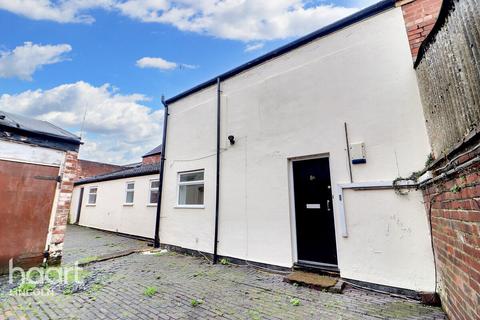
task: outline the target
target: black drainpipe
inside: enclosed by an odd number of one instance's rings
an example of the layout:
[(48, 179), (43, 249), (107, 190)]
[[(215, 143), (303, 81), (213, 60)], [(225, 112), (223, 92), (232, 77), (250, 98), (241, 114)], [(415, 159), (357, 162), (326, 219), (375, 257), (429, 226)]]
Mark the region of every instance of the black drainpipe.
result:
[(220, 115), (221, 107), (221, 97), (220, 82), (220, 78), (217, 78), (217, 135), (216, 158), (216, 192), (215, 215), (215, 226), (214, 241), (213, 264), (216, 264), (218, 259), (217, 249), (218, 245), (218, 235), (219, 201), (219, 189), (220, 167), (220, 131), (221, 113)]
[(168, 104), (165, 102), (163, 94), (162, 97), (162, 103), (164, 106), (164, 114), (163, 131), (162, 144), (161, 159), (159, 175), (158, 198), (157, 202), (156, 219), (154, 241), (154, 247), (159, 249), (160, 245), (160, 240), (159, 236), (160, 226), (161, 202), (162, 197), (163, 183), (164, 169), (165, 159), (166, 139), (167, 133), (168, 115), (169, 117), (168, 108)]

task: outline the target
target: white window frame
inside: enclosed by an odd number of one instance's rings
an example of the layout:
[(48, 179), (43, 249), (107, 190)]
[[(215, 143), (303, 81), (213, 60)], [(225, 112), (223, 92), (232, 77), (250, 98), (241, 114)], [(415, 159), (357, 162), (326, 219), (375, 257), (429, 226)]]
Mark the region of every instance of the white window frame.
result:
[(153, 188), (152, 187), (152, 182), (156, 181), (159, 182), (159, 178), (149, 179), (149, 188), (148, 201), (147, 206), (157, 206), (157, 203), (159, 202), (151, 202), (151, 192), (156, 190), (158, 193), (159, 195), (159, 187)]
[[(179, 172), (177, 174), (177, 193), (176, 208), (184, 208), (197, 209), (201, 209), (205, 208), (205, 192), (204, 190), (204, 195), (203, 204), (195, 205), (193, 205), (179, 204), (180, 192), (180, 187), (183, 185), (198, 185), (202, 184), (205, 189), (205, 171), (204, 169), (200, 169), (198, 170), (187, 171)], [(197, 173), (202, 171), (204, 175), (204, 179), (202, 180), (184, 182), (180, 182), (180, 177), (185, 174), (188, 174)]]
[[(126, 182), (125, 183), (125, 187), (124, 202), (124, 206), (132, 206), (134, 205), (135, 197), (135, 181), (128, 181)], [(128, 192), (133, 192), (133, 200), (130, 204), (130, 202), (127, 202), (127, 196)], [(128, 189), (128, 185), (131, 184), (133, 184), (133, 189)]]
[[(91, 186), (88, 188), (87, 199), (87, 206), (96, 206), (96, 205), (98, 198), (98, 186)], [(93, 203), (90, 202), (90, 196), (91, 194), (95, 194), (95, 202)], [(96, 189), (96, 192), (94, 193), (91, 192), (92, 189)]]

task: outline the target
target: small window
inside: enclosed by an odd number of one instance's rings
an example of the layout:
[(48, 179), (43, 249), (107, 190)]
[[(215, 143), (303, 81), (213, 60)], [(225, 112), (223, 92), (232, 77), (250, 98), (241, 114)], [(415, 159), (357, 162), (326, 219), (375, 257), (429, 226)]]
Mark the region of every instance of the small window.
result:
[(179, 173), (178, 184), (178, 206), (183, 207), (203, 207), (204, 203), (204, 170), (199, 171)]
[(89, 205), (93, 205), (96, 204), (97, 197), (97, 193), (98, 187), (91, 187), (89, 188), (88, 197), (88, 203)]
[(126, 193), (125, 204), (133, 204), (134, 202), (134, 191), (135, 183), (133, 182), (127, 182), (126, 185)]
[(149, 204), (156, 204), (158, 203), (159, 189), (159, 180), (150, 180), (150, 189)]

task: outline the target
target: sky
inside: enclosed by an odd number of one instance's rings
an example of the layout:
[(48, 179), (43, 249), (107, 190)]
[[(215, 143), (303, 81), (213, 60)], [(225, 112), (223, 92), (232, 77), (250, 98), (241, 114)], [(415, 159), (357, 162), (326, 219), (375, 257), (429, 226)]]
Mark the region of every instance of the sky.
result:
[(161, 143), (163, 117), (162, 94), (168, 98), (317, 29), (351, 14), (377, 1), (372, 0), (162, 0), (0, 0), (0, 106), (1, 110), (49, 121), (82, 137), (84, 143), (80, 149), (80, 158), (118, 164), (123, 164), (140, 161), (141, 155)]

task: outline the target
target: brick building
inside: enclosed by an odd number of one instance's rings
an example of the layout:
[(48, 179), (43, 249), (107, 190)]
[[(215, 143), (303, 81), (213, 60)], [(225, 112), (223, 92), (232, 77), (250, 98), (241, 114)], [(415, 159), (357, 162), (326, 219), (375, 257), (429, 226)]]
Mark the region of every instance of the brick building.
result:
[(81, 143), (80, 138), (47, 122), (32, 119), (0, 111), (0, 197), (2, 204), (0, 230), (0, 273), (8, 270), (10, 260), (15, 265), (27, 267), (37, 265), (47, 260), (51, 263), (59, 262), (61, 258), (64, 238), (76, 171), (77, 154)]

